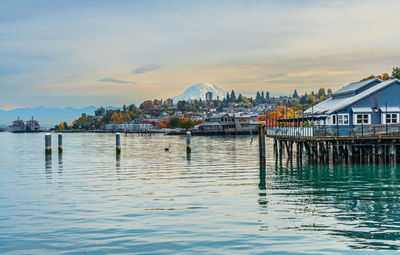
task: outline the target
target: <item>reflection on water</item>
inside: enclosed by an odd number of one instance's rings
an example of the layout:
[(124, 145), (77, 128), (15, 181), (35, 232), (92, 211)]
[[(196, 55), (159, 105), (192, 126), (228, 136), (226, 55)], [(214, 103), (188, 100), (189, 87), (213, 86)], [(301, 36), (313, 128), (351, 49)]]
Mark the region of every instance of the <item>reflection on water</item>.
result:
[(206, 254), (225, 253), (258, 254), (287, 252), (293, 254), (389, 253), (400, 248), (400, 225), (399, 170), (397, 166), (327, 165), (302, 165), (296, 162), (276, 161), (272, 151), (272, 141), (267, 139), (267, 165), (259, 168), (258, 161), (258, 143), (249, 137), (192, 137), (192, 153), (186, 153), (186, 137), (155, 135), (133, 135), (121, 136), (122, 154), (115, 154), (115, 134), (64, 134), (64, 152), (58, 155), (58, 174), (52, 175), (52, 157), (43, 155), (43, 134), (20, 134), (0, 133), (0, 253), (134, 253), (163, 253)]
[(397, 166), (383, 165), (370, 165), (334, 166), (324, 165), (320, 166), (314, 165), (286, 171), (277, 171), (276, 174), (283, 178), (291, 178), (290, 185), (285, 188), (296, 191), (292, 194), (297, 198), (296, 203), (304, 203), (305, 207), (312, 205), (313, 214), (321, 218), (334, 217), (337, 222), (335, 225), (327, 225), (323, 222), (310, 226), (303, 226), (297, 229), (302, 230), (328, 231), (330, 235), (346, 237), (354, 241), (349, 247), (356, 248), (383, 249), (400, 249), (400, 213), (399, 170)]
[(120, 161), (121, 157), (120, 153), (116, 153), (116, 170), (119, 171), (120, 169)]
[(62, 174), (63, 170), (63, 162), (62, 157), (63, 159), (62, 153), (58, 153), (58, 173), (61, 174)]
[(50, 154), (45, 154), (45, 169), (46, 177), (47, 179), (51, 179), (52, 175), (52, 155)]

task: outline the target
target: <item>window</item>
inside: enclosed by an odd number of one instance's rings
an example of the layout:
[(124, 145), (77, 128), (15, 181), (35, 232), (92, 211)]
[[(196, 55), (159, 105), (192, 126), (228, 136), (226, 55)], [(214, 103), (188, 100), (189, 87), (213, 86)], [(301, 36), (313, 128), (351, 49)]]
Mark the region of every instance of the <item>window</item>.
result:
[(369, 117), (370, 119), (370, 115), (368, 114), (358, 114), (356, 115), (355, 124), (360, 124), (358, 125), (365, 124), (370, 124)]
[(333, 115), (332, 118), (332, 124), (335, 125), (336, 125), (336, 115)]
[(391, 124), (398, 123), (398, 118), (397, 114), (386, 114), (386, 123)]
[(349, 115), (347, 114), (338, 114), (338, 124), (341, 125), (348, 125), (349, 123)]

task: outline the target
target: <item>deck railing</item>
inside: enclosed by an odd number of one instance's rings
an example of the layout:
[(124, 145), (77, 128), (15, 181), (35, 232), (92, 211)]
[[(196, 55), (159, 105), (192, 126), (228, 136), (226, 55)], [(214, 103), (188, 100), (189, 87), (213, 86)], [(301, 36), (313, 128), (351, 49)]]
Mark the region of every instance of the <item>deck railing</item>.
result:
[(324, 126), (302, 127), (267, 127), (266, 131), (266, 135), (271, 136), (278, 136), (301, 137), (344, 137), (367, 136), (400, 136), (400, 124), (389, 124), (387, 125), (372, 125), (350, 126)]

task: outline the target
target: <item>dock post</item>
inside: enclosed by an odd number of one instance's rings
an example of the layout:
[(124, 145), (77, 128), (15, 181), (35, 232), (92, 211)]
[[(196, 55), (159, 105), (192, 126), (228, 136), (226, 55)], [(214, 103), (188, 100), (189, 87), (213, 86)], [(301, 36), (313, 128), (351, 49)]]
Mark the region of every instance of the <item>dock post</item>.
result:
[(318, 163), (318, 150), (317, 143), (313, 142), (312, 145), (313, 157), (313, 161), (314, 163)]
[(47, 154), (51, 154), (51, 149), (52, 151), (51, 144), (51, 136), (50, 134), (46, 134), (45, 137), (45, 153)]
[(60, 132), (58, 135), (58, 152), (61, 153), (62, 153), (63, 149), (63, 144), (62, 135)]
[(395, 150), (394, 146), (395, 147), (393, 143), (391, 143), (390, 146), (390, 163), (393, 164), (395, 163)]
[(191, 145), (191, 134), (189, 130), (186, 134), (186, 145), (187, 153), (191, 153), (191, 148), (192, 150)]
[(372, 164), (376, 164), (376, 144), (373, 144), (372, 146), (372, 150), (371, 157), (372, 161), (371, 159)]
[(116, 134), (116, 153), (119, 154), (121, 153), (120, 136), (120, 134), (118, 131)]
[(299, 142), (297, 142), (296, 145), (296, 161), (299, 162), (300, 160), (300, 149), (301, 151), (300, 147), (301, 143)]
[(382, 151), (382, 147), (381, 143), (378, 147), (378, 163), (381, 164), (383, 163), (383, 157), (382, 153), (383, 155)]
[(308, 159), (308, 163), (311, 163), (312, 159), (310, 148), (310, 144), (307, 140), (304, 144), (305, 150), (306, 150), (306, 154)]
[(325, 163), (329, 164), (330, 154), (330, 143), (328, 142), (326, 142), (325, 147)]
[(348, 162), (350, 163), (354, 163), (353, 160), (353, 146), (349, 144), (347, 147), (348, 147)]
[(259, 157), (260, 165), (265, 165), (265, 130), (265, 126), (263, 125), (258, 127), (258, 132), (259, 150)]
[(283, 141), (281, 140), (279, 140), (279, 161), (282, 161), (283, 147)]
[(299, 151), (299, 160), (302, 161), (303, 153), (303, 143), (302, 142), (298, 142), (299, 146), (298, 145)]
[(289, 148), (290, 154), (289, 161), (292, 162), (293, 160), (293, 141), (290, 141), (289, 144)]
[(277, 139), (275, 137), (274, 140), (274, 146), (273, 144), (274, 148), (274, 153), (276, 160), (278, 157), (278, 150), (277, 145), (278, 147), (277, 143)]

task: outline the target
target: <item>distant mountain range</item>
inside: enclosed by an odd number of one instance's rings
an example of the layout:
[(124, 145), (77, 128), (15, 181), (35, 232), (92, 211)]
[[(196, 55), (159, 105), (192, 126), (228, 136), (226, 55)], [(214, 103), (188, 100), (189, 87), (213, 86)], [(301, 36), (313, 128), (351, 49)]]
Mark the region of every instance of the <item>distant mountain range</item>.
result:
[(187, 88), (185, 92), (183, 94), (173, 97), (173, 100), (175, 104), (179, 101), (183, 100), (185, 101), (197, 99), (201, 99), (205, 100), (205, 95), (208, 91), (213, 93), (213, 97), (215, 100), (218, 96), (221, 99), (225, 97), (227, 93), (223, 90), (215, 85), (216, 84), (204, 83), (201, 83), (193, 85), (191, 87)]
[[(89, 115), (94, 115), (94, 111), (99, 107), (93, 106), (89, 106), (81, 108), (65, 107), (67, 108), (49, 108), (41, 106), (40, 107), (30, 108), (19, 108), (12, 110), (0, 110), (0, 127), (6, 127), (19, 117), (23, 120), (28, 120), (34, 117), (34, 119), (38, 120), (42, 127), (51, 127), (62, 122), (72, 123), (72, 121), (80, 117), (83, 112)], [(201, 99), (205, 100), (205, 94), (212, 91), (214, 100), (218, 97), (221, 99), (226, 96), (226, 92), (214, 84), (204, 83), (199, 83), (187, 88), (185, 92), (179, 96), (173, 97), (174, 103), (176, 103), (181, 100), (188, 100)], [(108, 106), (104, 109), (120, 109), (117, 107)]]
[[(44, 127), (52, 127), (57, 124), (61, 122), (67, 122), (69, 125), (74, 120), (80, 117), (82, 113), (94, 115), (94, 111), (99, 107), (93, 106), (89, 106), (81, 108), (75, 108), (71, 107), (63, 108), (48, 108), (41, 106), (42, 107), (28, 108), (20, 108), (8, 111), (0, 110), (0, 124), (8, 126), (11, 122), (15, 120), (19, 117), (24, 120), (28, 120), (32, 118), (32, 116), (39, 121), (40, 125)], [(106, 109), (119, 109), (116, 107), (106, 107)]]

